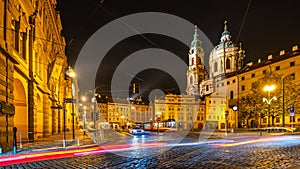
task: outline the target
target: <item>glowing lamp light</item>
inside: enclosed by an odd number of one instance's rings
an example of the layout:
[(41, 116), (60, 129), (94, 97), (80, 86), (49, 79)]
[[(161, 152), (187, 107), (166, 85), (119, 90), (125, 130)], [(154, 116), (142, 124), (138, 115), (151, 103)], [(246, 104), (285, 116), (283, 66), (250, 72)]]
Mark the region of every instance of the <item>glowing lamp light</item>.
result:
[(266, 85), (263, 90), (266, 91), (268, 91), (269, 92), (274, 90), (275, 89), (275, 85)]

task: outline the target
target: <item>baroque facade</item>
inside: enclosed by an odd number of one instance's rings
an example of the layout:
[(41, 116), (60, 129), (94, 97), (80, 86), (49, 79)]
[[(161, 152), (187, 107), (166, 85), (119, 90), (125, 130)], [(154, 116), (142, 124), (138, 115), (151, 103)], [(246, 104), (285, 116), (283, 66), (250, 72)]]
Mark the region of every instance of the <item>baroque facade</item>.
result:
[(5, 152), (12, 148), (13, 136), (13, 127), (16, 127), (18, 132), (23, 132), (22, 138), (30, 141), (51, 135), (52, 134), (61, 132), (63, 128), (63, 107), (68, 108), (62, 105), (64, 98), (71, 95), (71, 84), (70, 80), (65, 80), (65, 70), (67, 67), (67, 58), (65, 54), (65, 46), (66, 44), (61, 32), (62, 28), (59, 12), (55, 10), (56, 0), (4, 0), (0, 2), (0, 12), (1, 10), (0, 21), (1, 28), (0, 35), (0, 64), (1, 68), (0, 85), (0, 100), (1, 104), (0, 121), (0, 145)]
[[(293, 77), (292, 81), (298, 85), (300, 81), (299, 68), (300, 63), (298, 62), (300, 55), (298, 46), (293, 46), (292, 51), (288, 52), (282, 50), (278, 56), (269, 55), (267, 60), (263, 60), (259, 59), (257, 63), (252, 62), (244, 65), (245, 52), (242, 47), (241, 43), (236, 43), (231, 40), (231, 35), (227, 27), (227, 22), (225, 21), (224, 26), (224, 30), (221, 35), (220, 42), (212, 50), (208, 61), (209, 71), (204, 68), (202, 58), (204, 52), (202, 48), (200, 39), (197, 39), (198, 35), (196, 29), (189, 53), (189, 68), (187, 72), (187, 95), (194, 95), (205, 98), (206, 102), (206, 128), (224, 128), (224, 115), (226, 111), (229, 112), (228, 118), (229, 126), (233, 128), (240, 127), (258, 127), (258, 121), (254, 119), (242, 119), (244, 109), (241, 103), (241, 99), (244, 99), (250, 92), (255, 82), (264, 77), (267, 72), (272, 72), (282, 76), (282, 77), (291, 76)], [(287, 117), (277, 116), (276, 119), (275, 126), (281, 126), (284, 124), (287, 126), (297, 125), (300, 121), (299, 113), (295, 112), (295, 118), (291, 120), (288, 110), (285, 110), (284, 115)], [(265, 116), (260, 125), (266, 127), (266, 125), (268, 120)], [(219, 108), (213, 108), (212, 103), (218, 103)], [(236, 110), (231, 109), (236, 106)], [(293, 104), (297, 105), (300, 103), (295, 103)]]

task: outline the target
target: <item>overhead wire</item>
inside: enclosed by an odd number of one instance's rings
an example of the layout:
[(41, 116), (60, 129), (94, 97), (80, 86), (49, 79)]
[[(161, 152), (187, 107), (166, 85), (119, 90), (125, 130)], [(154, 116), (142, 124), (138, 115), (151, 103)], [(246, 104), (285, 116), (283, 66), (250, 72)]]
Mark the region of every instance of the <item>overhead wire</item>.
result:
[(245, 12), (241, 25), (237, 36), (236, 43), (238, 40), (240, 35), (246, 20), (250, 6), (251, 6), (251, 1), (253, 0), (249, 0), (248, 3), (248, 5)]

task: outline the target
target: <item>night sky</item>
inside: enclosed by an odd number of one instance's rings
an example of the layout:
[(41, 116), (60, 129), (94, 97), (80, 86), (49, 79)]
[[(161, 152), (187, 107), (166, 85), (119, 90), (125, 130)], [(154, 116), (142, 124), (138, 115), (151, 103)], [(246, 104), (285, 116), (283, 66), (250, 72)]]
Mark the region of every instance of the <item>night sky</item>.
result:
[[(300, 2), (296, 0), (277, 1), (271, 0), (252, 0), (249, 4), (249, 0), (194, 0), (181, 1), (169, 0), (153, 0), (149, 1), (143, 0), (106, 0), (102, 1), (96, 0), (59, 0), (56, 9), (60, 11), (63, 27), (63, 32), (68, 44), (66, 51), (70, 64), (73, 66), (82, 47), (88, 38), (96, 31), (104, 25), (111, 21), (123, 16), (140, 12), (162, 12), (172, 14), (185, 19), (198, 26), (206, 35), (211, 41), (215, 45), (219, 43), (221, 34), (223, 30), (223, 24), (224, 20), (228, 20), (228, 28), (231, 33), (233, 41), (242, 42), (243, 46), (246, 51), (246, 62), (257, 62), (258, 58), (267, 59), (268, 54), (278, 55), (280, 50), (290, 51), (293, 45), (300, 45), (300, 17), (299, 8)], [(153, 43), (159, 45), (159, 47), (173, 52), (179, 56), (186, 62), (188, 58), (188, 47), (180, 42), (169, 37), (152, 34), (147, 34), (146, 36), (152, 43), (137, 35), (124, 40), (114, 46), (106, 56), (99, 68), (96, 81), (96, 85), (102, 85), (108, 87), (102, 90), (109, 90), (110, 79), (116, 66), (127, 56), (134, 52), (145, 48), (154, 47)], [(159, 83), (162, 81), (172, 81), (172, 77), (165, 73), (155, 70), (153, 71), (144, 71), (137, 75), (143, 79), (143, 83), (147, 84), (152, 83), (152, 85), (145, 88), (164, 88), (169, 91), (178, 86), (171, 83), (167, 84)], [(153, 73), (160, 77), (153, 81), (149, 75)], [(208, 54), (211, 51), (204, 51)]]

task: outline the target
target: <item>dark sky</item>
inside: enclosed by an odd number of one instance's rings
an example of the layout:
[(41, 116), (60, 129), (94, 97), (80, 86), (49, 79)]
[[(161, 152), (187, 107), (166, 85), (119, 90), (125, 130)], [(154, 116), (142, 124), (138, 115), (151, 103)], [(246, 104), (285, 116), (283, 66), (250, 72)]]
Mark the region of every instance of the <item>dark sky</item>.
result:
[[(252, 0), (242, 28), (241, 26), (250, 0), (188, 0), (184, 1), (170, 0), (104, 0), (100, 6), (100, 0), (59, 0), (57, 8), (60, 12), (66, 40), (68, 44), (66, 52), (69, 58), (71, 65), (74, 65), (76, 58), (85, 42), (92, 34), (104, 25), (113, 20), (126, 15), (141, 12), (162, 12), (175, 15), (185, 19), (198, 26), (208, 37), (214, 45), (219, 43), (220, 36), (223, 30), (223, 24), (224, 20), (228, 20), (228, 28), (231, 33), (233, 40), (236, 41), (240, 32), (238, 41), (243, 43), (246, 53), (246, 62), (252, 61), (257, 62), (257, 58), (266, 59), (269, 54), (278, 55), (279, 51), (284, 49), (289, 52), (292, 46), (300, 43), (300, 15), (299, 8), (300, 2), (296, 0), (277, 1), (271, 0)], [(119, 43), (110, 51), (98, 72), (96, 84), (109, 84), (115, 66), (124, 58), (130, 54), (138, 50), (149, 47), (155, 47), (141, 36), (134, 36)], [(163, 48), (171, 51), (182, 57), (183, 61), (187, 61), (188, 48), (179, 42), (171, 38), (157, 35), (149, 34), (146, 37)], [(171, 89), (177, 85), (162, 85), (161, 87)], [(140, 76), (147, 79), (147, 72), (141, 72)], [(173, 79), (166, 74), (165, 78)], [(207, 54), (211, 51), (205, 51)]]

